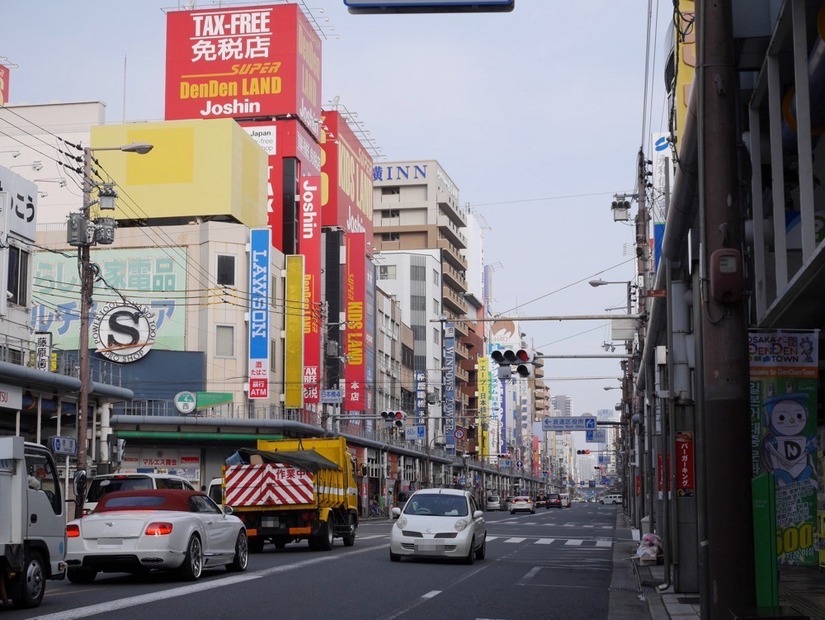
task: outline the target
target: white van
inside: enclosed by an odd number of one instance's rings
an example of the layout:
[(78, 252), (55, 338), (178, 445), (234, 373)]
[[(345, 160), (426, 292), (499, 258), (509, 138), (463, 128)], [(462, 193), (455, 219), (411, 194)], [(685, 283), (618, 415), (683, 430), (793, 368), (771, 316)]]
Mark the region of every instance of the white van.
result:
[(186, 489), (195, 490), (191, 483), (181, 477), (167, 474), (136, 473), (134, 474), (105, 474), (94, 476), (91, 480), (87, 491), (83, 508), (83, 515), (91, 513), (102, 496), (114, 491), (153, 489)]
[(570, 508), (571, 506), (571, 502), (570, 497), (568, 493), (562, 493), (560, 494), (561, 508)]
[(621, 494), (606, 494), (599, 500), (601, 504), (623, 504), (623, 499)]

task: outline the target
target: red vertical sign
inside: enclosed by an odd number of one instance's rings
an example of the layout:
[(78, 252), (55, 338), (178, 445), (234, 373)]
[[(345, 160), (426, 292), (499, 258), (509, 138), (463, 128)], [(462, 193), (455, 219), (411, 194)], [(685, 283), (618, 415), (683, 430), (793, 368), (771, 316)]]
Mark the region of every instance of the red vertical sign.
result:
[(351, 233), (347, 235), (346, 256), (345, 311), (347, 324), (345, 331), (345, 347), (346, 363), (344, 375), (346, 386), (344, 410), (348, 412), (364, 411), (366, 394), (365, 333), (366, 255), (366, 235), (362, 233)]
[(695, 495), (694, 441), (692, 432), (677, 432), (676, 437), (676, 488), (678, 496), (687, 497)]
[(322, 317), (320, 310), (321, 294), (321, 248), (320, 211), (320, 176), (311, 176), (300, 178), (300, 206), (299, 253), (305, 257), (305, 274), (303, 295), (305, 312), (304, 333), (304, 404), (316, 404), (320, 402), (320, 384)]
[(641, 497), (642, 493), (642, 480), (640, 475), (636, 475), (635, 478), (635, 496), (637, 497)]
[(8, 102), (9, 98), (9, 68), (1, 64), (0, 65), (0, 106), (4, 105)]

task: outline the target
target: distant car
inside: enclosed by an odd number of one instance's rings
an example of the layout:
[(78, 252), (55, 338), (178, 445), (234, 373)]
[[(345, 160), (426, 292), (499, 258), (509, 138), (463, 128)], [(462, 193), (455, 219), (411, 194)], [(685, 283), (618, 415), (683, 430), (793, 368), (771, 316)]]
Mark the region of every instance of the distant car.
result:
[(496, 495), (489, 495), (487, 499), (486, 507), (488, 511), (498, 511), (502, 510), (501, 500), (500, 496)]
[(623, 500), (621, 494), (606, 494), (598, 501), (602, 504), (622, 504)]
[(178, 476), (166, 474), (136, 473), (132, 474), (103, 474), (95, 476), (90, 480), (83, 507), (83, 515), (93, 512), (100, 499), (110, 492), (133, 490), (164, 489), (195, 490), (191, 483)]
[(564, 508), (570, 508), (571, 506), (571, 502), (569, 494), (565, 493), (561, 493), (560, 496), (561, 507)]
[(517, 512), (528, 512), (535, 515), (535, 507), (531, 498), (527, 496), (516, 496), (511, 504), (510, 509), (511, 514), (515, 514)]
[(562, 503), (560, 494), (556, 493), (552, 493), (547, 496), (545, 507), (546, 509), (555, 508), (562, 508)]
[(483, 515), (472, 494), (464, 490), (431, 488), (416, 491), (410, 496), (402, 510), (395, 506), (392, 511), (396, 521), (391, 529), (389, 554), (391, 561), (396, 562), (405, 557), (459, 559), (468, 564), (484, 559), (486, 552), (486, 525)]
[(512, 502), (516, 499), (512, 496), (508, 496), (505, 501), (504, 508), (504, 510), (509, 511), (511, 508)]
[(540, 496), (537, 496), (534, 503), (536, 508), (546, 507), (545, 506), (547, 501), (546, 496), (542, 495), (538, 495)]
[(223, 566), (229, 571), (245, 571), (248, 564), (248, 538), (242, 521), (231, 513), (231, 507), (222, 511), (205, 493), (189, 490), (150, 490), (113, 492), (103, 497), (92, 514), (71, 521), (66, 525), (67, 547), (67, 577), (71, 583), (86, 584), (93, 582), (98, 572), (116, 572), (139, 573), (154, 569), (175, 571), (185, 580), (197, 580), (205, 569)]

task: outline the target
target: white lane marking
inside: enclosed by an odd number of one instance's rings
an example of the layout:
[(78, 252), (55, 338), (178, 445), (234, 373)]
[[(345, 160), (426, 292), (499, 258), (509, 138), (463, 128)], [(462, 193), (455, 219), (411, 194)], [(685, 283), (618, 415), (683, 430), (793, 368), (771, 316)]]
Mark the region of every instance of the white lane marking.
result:
[(552, 544), (555, 540), (556, 539), (551, 539), (541, 538), (536, 541), (536, 544), (540, 544), (547, 545)]
[(517, 585), (523, 586), (529, 584), (529, 583), (535, 575), (537, 573), (541, 570), (541, 567), (536, 566), (523, 576), (519, 581)]
[(612, 547), (612, 541), (604, 540), (597, 540), (596, 542), (596, 546), (599, 547)]
[(440, 594), (443, 591), (436, 590), (434, 590), (422, 595), (422, 598), (426, 598), (427, 599), (432, 598)]
[(583, 541), (584, 540), (578, 539), (570, 539), (564, 544), (567, 546), (578, 546), (582, 545)]
[(362, 536), (357, 536), (357, 540), (364, 541), (362, 540), (367, 540), (379, 538), (386, 538), (389, 536), (385, 534), (374, 534), (376, 535)]
[(498, 536), (489, 536), (489, 534), (486, 538), (487, 542), (495, 540), (499, 538)]
[(517, 537), (513, 537), (515, 538), (510, 538), (505, 540), (504, 542), (507, 543), (518, 543), (522, 542), (526, 539), (525, 538)]
[(379, 547), (371, 547), (348, 552), (344, 554), (307, 560), (288, 565), (270, 568), (250, 573), (206, 581), (190, 585), (152, 593), (115, 600), (79, 608), (38, 616), (38, 620), (74, 620), (98, 614), (106, 613), (174, 597), (184, 596), (199, 592), (253, 580), (270, 575), (289, 571), (324, 562), (335, 561), (352, 555), (376, 551)]

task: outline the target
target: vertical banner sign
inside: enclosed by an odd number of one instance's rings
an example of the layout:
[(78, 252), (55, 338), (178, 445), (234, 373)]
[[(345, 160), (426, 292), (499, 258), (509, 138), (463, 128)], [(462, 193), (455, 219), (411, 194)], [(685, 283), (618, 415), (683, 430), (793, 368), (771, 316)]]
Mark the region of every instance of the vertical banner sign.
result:
[(320, 404), (320, 378), (322, 331), (321, 298), (321, 245), (319, 176), (301, 177), (300, 186), (301, 223), (299, 234), (299, 253), (304, 256), (305, 265), (303, 295), (303, 306), (305, 310), (304, 327), (304, 353), (303, 396), (304, 404)]
[(453, 323), (444, 323), (443, 347), (444, 379), (444, 404), (443, 409), (445, 436), (445, 445), (448, 452), (454, 452), (456, 447), (455, 436), (455, 327)]
[(816, 566), (819, 562), (817, 504), (817, 438), (818, 330), (751, 330), (749, 334), (750, 390), (754, 453), (754, 473), (773, 473), (775, 481), (777, 554), (780, 565)]
[(415, 405), (414, 415), (416, 425), (422, 425), (426, 423), (427, 399), (427, 387), (426, 372), (417, 369), (414, 373)]
[(693, 432), (676, 432), (675, 443), (676, 473), (676, 488), (677, 496), (682, 497), (691, 497), (695, 496), (696, 487), (695, 478), (695, 448)]
[(270, 242), (269, 229), (250, 229), (250, 242), (249, 293), (250, 297), (249, 316), (249, 338), (248, 342), (249, 358), (249, 399), (269, 399), (270, 342), (269, 331)]
[(303, 289), (304, 285), (304, 257), (300, 255), (290, 255), (285, 257), (286, 273), (285, 298), (285, 344), (284, 367), (284, 408), (303, 408), (304, 323), (307, 311), (304, 305)]
[(0, 64), (0, 106), (3, 106), (7, 104), (9, 100), (9, 69), (7, 66)]
[(52, 336), (51, 332), (36, 332), (35, 337), (36, 369), (42, 371), (51, 371), (51, 366)]
[(480, 356), (477, 360), (476, 366), (478, 381), (477, 387), (478, 389), (477, 407), (478, 421), (477, 435), (480, 440), (480, 455), (482, 460), (487, 460), (490, 455), (490, 433), (489, 406), (490, 400), (489, 359), (485, 356)]
[(365, 359), (365, 307), (366, 285), (366, 235), (362, 233), (349, 233), (346, 239), (346, 262), (345, 313), (347, 323), (345, 333), (346, 351), (346, 364), (344, 374), (346, 385), (344, 408), (346, 412), (364, 411), (365, 405), (366, 370)]

